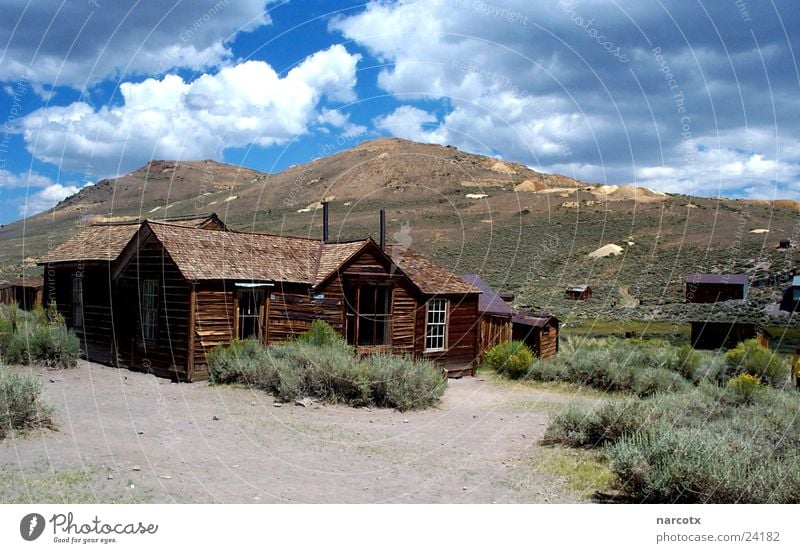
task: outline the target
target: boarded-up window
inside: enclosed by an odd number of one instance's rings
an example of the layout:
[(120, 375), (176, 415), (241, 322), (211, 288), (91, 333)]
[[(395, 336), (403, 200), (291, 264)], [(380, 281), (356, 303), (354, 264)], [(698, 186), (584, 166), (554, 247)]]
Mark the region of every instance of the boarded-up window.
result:
[(441, 351), (446, 349), (447, 312), (448, 300), (440, 298), (430, 299), (427, 305), (426, 335), (425, 340), (425, 349), (428, 351)]
[(157, 337), (158, 309), (158, 280), (146, 279), (142, 281), (141, 289), (142, 335), (144, 340), (149, 341), (155, 341)]
[(77, 329), (82, 329), (84, 325), (83, 312), (84, 314), (83, 297), (83, 278), (82, 274), (76, 273), (73, 275), (72, 286), (72, 326)]

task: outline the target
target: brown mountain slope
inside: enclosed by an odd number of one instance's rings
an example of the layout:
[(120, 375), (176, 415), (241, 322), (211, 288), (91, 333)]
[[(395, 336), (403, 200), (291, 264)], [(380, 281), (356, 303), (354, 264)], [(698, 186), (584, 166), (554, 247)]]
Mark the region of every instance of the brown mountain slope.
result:
[[(465, 153), (454, 148), (383, 138), (272, 175), (211, 161), (176, 162), (154, 161), (132, 173), (85, 188), (48, 212), (0, 228), (0, 266), (5, 276), (14, 276), (41, 255), (93, 220), (123, 220), (217, 212), (229, 226), (297, 235), (321, 236), (321, 199), (331, 202), (331, 237), (337, 240), (377, 234), (378, 209), (387, 209), (389, 241), (412, 247), (436, 258), (455, 273), (482, 273), (493, 286), (518, 293), (519, 302), (556, 310), (562, 316), (604, 315), (639, 318), (657, 316), (700, 316), (682, 305), (683, 278), (686, 272), (743, 271), (755, 277), (786, 270), (795, 265), (794, 250), (776, 250), (778, 238), (797, 239), (798, 202), (741, 201), (668, 195), (629, 186), (592, 186), (567, 177), (537, 173), (522, 165)], [(779, 285), (768, 289), (752, 290), (753, 304), (735, 307), (749, 318), (765, 318), (764, 307), (779, 297)], [(593, 300), (585, 305), (562, 300), (565, 285), (590, 283), (596, 292)], [(611, 244), (621, 247), (619, 256), (591, 257), (587, 254)]]

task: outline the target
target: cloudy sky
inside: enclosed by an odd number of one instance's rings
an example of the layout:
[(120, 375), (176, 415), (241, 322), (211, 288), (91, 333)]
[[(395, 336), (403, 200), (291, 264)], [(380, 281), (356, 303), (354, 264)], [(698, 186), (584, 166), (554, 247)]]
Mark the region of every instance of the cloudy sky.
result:
[(693, 195), (800, 199), (800, 70), (796, 53), (800, 38), (800, 22), (794, 0), (626, 0), (412, 0), (385, 2), (245, 0), (141, 1), (75, 0), (64, 3), (0, 0), (0, 224), (38, 212), (91, 183), (136, 169), (151, 159), (215, 159), (272, 172), (384, 135), (442, 144), (522, 162), (533, 168), (599, 183), (629, 183)]

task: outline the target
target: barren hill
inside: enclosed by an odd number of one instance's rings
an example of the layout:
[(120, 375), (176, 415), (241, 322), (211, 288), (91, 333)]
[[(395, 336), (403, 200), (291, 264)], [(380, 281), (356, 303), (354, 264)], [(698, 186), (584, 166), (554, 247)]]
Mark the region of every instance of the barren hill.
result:
[[(33, 268), (34, 259), (93, 221), (115, 221), (216, 212), (230, 227), (315, 236), (321, 236), (321, 200), (331, 201), (331, 238), (342, 239), (378, 234), (378, 209), (387, 209), (388, 239), (430, 254), (456, 273), (481, 273), (495, 287), (517, 293), (519, 303), (555, 310), (561, 317), (598, 315), (639, 318), (706, 315), (682, 305), (683, 276), (688, 272), (745, 272), (755, 277), (787, 270), (795, 264), (795, 249), (781, 250), (774, 248), (781, 237), (797, 240), (798, 203), (790, 201), (749, 201), (669, 195), (628, 185), (596, 187), (565, 176), (542, 174), (516, 163), (462, 152), (454, 148), (383, 137), (273, 175), (212, 161), (153, 161), (129, 174), (86, 187), (51, 210), (0, 228), (0, 271), (7, 278)], [(780, 286), (751, 291), (752, 303), (733, 307), (742, 317), (764, 319), (766, 306), (779, 297)], [(591, 303), (564, 302), (563, 288), (571, 284), (591, 284), (595, 293)], [(608, 243), (621, 246), (620, 255), (588, 257)]]

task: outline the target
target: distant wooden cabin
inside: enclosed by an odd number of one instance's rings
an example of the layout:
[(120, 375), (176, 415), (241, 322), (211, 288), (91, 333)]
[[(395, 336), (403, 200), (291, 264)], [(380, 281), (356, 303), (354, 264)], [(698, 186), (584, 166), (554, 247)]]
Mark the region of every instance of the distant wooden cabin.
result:
[(42, 278), (38, 276), (34, 277), (24, 277), (0, 284), (0, 303), (9, 304), (15, 303), (22, 309), (29, 310), (42, 305), (43, 289)]
[(781, 239), (780, 241), (779, 239), (778, 249), (787, 249), (791, 248), (791, 241), (788, 239)]
[(151, 372), (181, 380), (195, 380), (207, 378), (209, 353), (215, 346), (226, 345), (233, 339), (254, 337), (266, 344), (278, 343), (307, 331), (314, 319), (325, 320), (362, 354), (385, 352), (426, 358), (444, 366), (449, 376), (473, 374), (476, 353), (479, 291), (422, 255), (402, 247), (381, 248), (371, 238), (338, 244), (322, 240), (229, 230), (212, 222), (218, 218), (148, 221), (132, 226), (90, 226), (44, 258), (46, 289), (69, 324), (78, 334), (88, 359)]
[(556, 354), (559, 349), (559, 320), (554, 316), (548, 313), (525, 311), (516, 311), (512, 318), (512, 334), (513, 340), (523, 341), (533, 350), (534, 354), (542, 359), (546, 359)]
[(791, 312), (800, 312), (800, 276), (797, 275), (792, 278), (791, 285), (785, 289), (782, 300), (780, 303), (780, 310)]
[(513, 296), (500, 294), (495, 291), (477, 275), (473, 274), (460, 275), (460, 278), (481, 291), (478, 304), (479, 317), (478, 328), (478, 356), (482, 357), (485, 352), (496, 344), (512, 340), (512, 319), (513, 311), (507, 302), (507, 298), (513, 300)]
[(767, 333), (761, 326), (753, 323), (700, 321), (692, 321), (691, 326), (691, 344), (694, 349), (716, 349), (723, 348), (728, 349), (733, 348), (742, 341), (750, 339), (757, 339), (764, 347), (769, 345)]
[(745, 300), (748, 292), (748, 276), (743, 274), (703, 274), (695, 273), (687, 275), (685, 283), (685, 300), (690, 303), (711, 303), (732, 300)]
[(592, 290), (590, 286), (586, 285), (582, 285), (580, 286), (570, 286), (566, 288), (565, 295), (565, 299), (572, 300), (589, 300), (592, 296)]

